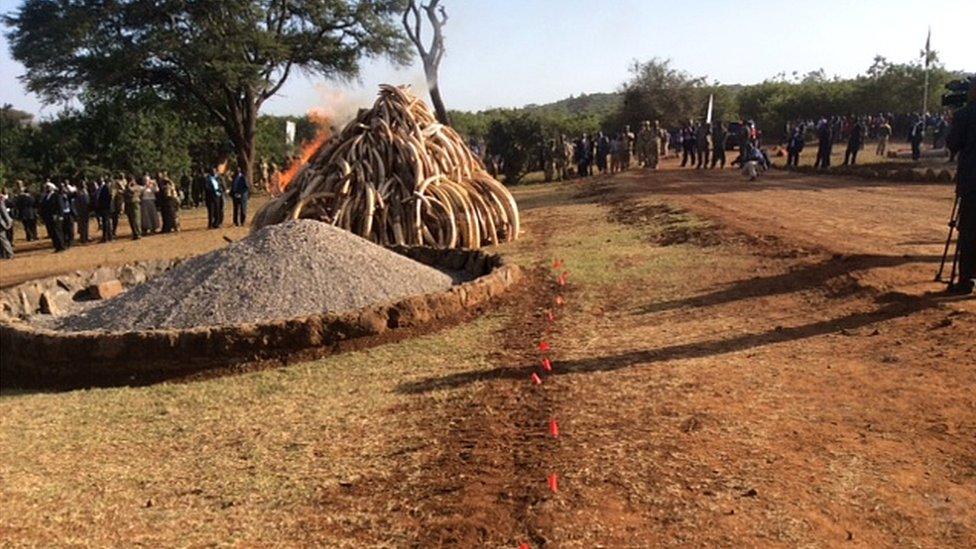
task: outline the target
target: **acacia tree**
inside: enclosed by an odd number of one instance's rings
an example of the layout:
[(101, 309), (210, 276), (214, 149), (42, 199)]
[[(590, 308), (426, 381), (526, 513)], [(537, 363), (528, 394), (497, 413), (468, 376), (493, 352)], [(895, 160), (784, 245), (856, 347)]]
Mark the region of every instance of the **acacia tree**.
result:
[[(411, 40), (417, 49), (423, 63), (426, 79), (437, 120), (442, 124), (451, 125), (450, 116), (443, 102), (439, 89), (438, 76), (439, 66), (445, 51), (444, 38), (442, 30), (448, 19), (447, 13), (443, 6), (438, 5), (440, 0), (431, 0), (425, 5), (418, 5), (417, 0), (409, 0), (402, 17), (403, 26)], [(423, 20), (421, 16), (421, 10), (425, 13), (431, 27), (433, 34), (430, 45), (425, 47), (422, 37)]]
[(672, 68), (670, 60), (660, 60), (655, 58), (646, 62), (635, 62), (631, 67), (631, 79), (621, 87), (622, 101), (618, 113), (618, 124), (627, 124), (636, 129), (643, 120), (658, 120), (667, 127), (673, 127), (686, 122), (691, 118), (697, 119), (704, 116), (708, 96), (704, 77), (693, 77), (683, 71)]
[(198, 0), (25, 0), (16, 11), (4, 17), (13, 57), (25, 65), (24, 83), (50, 103), (82, 94), (133, 94), (149, 91), (195, 110), (202, 110), (223, 128), (234, 149), (239, 168), (253, 181), (256, 124), (261, 105), (279, 91), (292, 73), (299, 71), (343, 80), (358, 75), (360, 58), (386, 55), (401, 63), (409, 59), (408, 44), (395, 24), (403, 7), (402, 0)]

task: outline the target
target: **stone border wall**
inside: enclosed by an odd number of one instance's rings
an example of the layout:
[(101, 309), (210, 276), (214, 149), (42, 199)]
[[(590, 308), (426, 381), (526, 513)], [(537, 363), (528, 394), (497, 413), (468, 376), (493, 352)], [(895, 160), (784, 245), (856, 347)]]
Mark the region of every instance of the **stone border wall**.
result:
[[(252, 361), (278, 357), (314, 348), (334, 348), (347, 341), (446, 319), (482, 305), (501, 294), (521, 278), (520, 268), (502, 257), (479, 251), (400, 247), (392, 250), (423, 263), (455, 271), (463, 271), (472, 279), (445, 291), (406, 298), (400, 301), (379, 304), (349, 313), (313, 315), (289, 320), (227, 326), (198, 327), (187, 329), (162, 329), (120, 333), (93, 332), (61, 332), (40, 328), (13, 317), (0, 318), (0, 384), (5, 386), (45, 387), (82, 386), (179, 376), (224, 366), (233, 361)], [(16, 310), (8, 301), (12, 297), (23, 301), (24, 288), (84, 288), (96, 274), (75, 273), (70, 284), (63, 276), (29, 282), (3, 292), (0, 298)], [(145, 275), (131, 280), (144, 279), (173, 266), (176, 262), (161, 262), (131, 267)], [(29, 310), (33, 303), (32, 293), (25, 306)]]

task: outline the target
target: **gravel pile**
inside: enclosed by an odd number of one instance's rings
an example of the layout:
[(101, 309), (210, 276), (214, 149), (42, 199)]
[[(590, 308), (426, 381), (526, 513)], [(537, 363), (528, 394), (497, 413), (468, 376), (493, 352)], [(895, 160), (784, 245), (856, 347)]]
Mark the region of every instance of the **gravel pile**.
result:
[(113, 299), (97, 303), (86, 310), (57, 319), (58, 328), (69, 330), (92, 330), (121, 331), (157, 328), (184, 328), (206, 325), (236, 324), (286, 319), (320, 313), (352, 311), (376, 303), (448, 289), (453, 283), (451, 276), (388, 250), (346, 231), (318, 221), (299, 220), (266, 227), (246, 238), (219, 250), (193, 258)]

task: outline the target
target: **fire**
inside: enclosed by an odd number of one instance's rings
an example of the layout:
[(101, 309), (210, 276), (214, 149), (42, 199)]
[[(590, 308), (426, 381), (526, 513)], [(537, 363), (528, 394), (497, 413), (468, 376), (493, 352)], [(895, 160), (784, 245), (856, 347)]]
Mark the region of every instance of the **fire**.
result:
[(279, 193), (285, 191), (296, 176), (325, 142), (330, 138), (332, 133), (329, 123), (329, 117), (322, 111), (318, 109), (312, 109), (307, 114), (308, 118), (318, 126), (318, 130), (316, 136), (311, 140), (303, 143), (300, 148), (298, 155), (285, 171), (279, 175), (277, 188), (279, 189)]
[(315, 138), (307, 142), (302, 145), (298, 156), (289, 166), (287, 170), (280, 174), (279, 187), (282, 192), (287, 189), (291, 182), (299, 172), (308, 162), (314, 154), (329, 138), (329, 133), (326, 131), (321, 131)]

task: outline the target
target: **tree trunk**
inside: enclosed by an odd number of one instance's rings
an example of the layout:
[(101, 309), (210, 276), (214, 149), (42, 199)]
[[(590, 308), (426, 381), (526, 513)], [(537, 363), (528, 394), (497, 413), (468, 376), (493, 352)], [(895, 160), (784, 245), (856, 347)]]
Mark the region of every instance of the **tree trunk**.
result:
[(439, 122), (444, 125), (451, 126), (451, 121), (440, 94), (436, 73), (432, 75), (428, 75), (429, 90), (436, 117)]
[(234, 120), (226, 129), (233, 146), (238, 169), (244, 174), (249, 185), (253, 188), (254, 184), (253, 176), (254, 172), (254, 156), (257, 110), (257, 106), (249, 108), (245, 113), (235, 113)]

